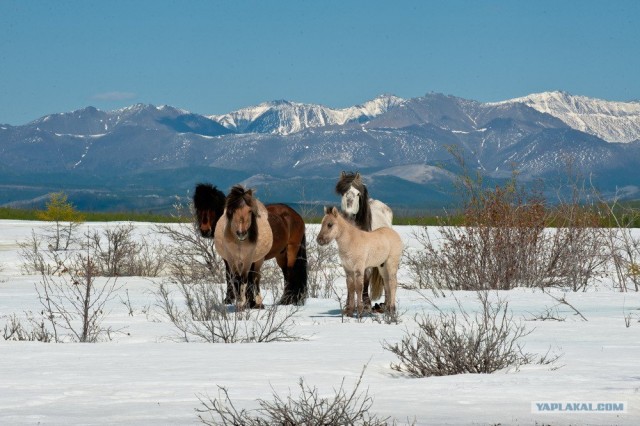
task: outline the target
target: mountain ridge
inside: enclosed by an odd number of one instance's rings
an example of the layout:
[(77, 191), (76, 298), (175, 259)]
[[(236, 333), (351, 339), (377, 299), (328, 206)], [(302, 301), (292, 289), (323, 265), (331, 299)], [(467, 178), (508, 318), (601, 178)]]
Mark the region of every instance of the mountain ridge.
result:
[[(461, 171), (452, 159), (452, 146), (464, 157), (470, 171), (480, 170), (488, 179), (507, 179), (516, 166), (525, 182), (540, 179), (550, 182), (571, 165), (578, 173), (594, 177), (603, 190), (611, 193), (624, 186), (627, 197), (640, 193), (640, 137), (635, 136), (636, 103), (617, 103), (569, 95), (563, 92), (547, 92), (495, 103), (485, 103), (433, 92), (417, 98), (404, 99), (385, 94), (359, 105), (341, 109), (281, 100), (268, 102), (224, 115), (205, 116), (174, 107), (138, 104), (108, 112), (89, 107), (70, 112), (47, 115), (21, 126), (0, 126), (0, 180), (12, 185), (0, 185), (0, 204), (41, 200), (42, 191), (81, 189), (102, 198), (99, 205), (143, 207), (154, 197), (165, 207), (189, 192), (196, 179), (212, 181), (222, 187), (240, 182), (256, 185), (265, 196), (282, 202), (329, 201), (334, 198), (332, 183), (344, 169), (361, 171), (375, 198), (377, 190), (390, 197), (388, 204), (411, 207), (444, 205)], [(576, 129), (567, 117), (593, 116), (595, 110), (600, 120), (588, 128)], [(625, 135), (624, 141), (607, 140), (595, 132), (608, 129), (607, 137)], [(32, 188), (21, 193), (17, 186)]]

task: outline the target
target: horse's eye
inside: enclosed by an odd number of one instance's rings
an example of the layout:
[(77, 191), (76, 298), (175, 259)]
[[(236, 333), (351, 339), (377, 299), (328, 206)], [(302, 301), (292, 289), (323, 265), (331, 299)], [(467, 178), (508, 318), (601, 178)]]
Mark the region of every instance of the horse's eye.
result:
[(333, 224), (334, 223), (328, 223), (327, 226), (328, 228), (332, 228)]

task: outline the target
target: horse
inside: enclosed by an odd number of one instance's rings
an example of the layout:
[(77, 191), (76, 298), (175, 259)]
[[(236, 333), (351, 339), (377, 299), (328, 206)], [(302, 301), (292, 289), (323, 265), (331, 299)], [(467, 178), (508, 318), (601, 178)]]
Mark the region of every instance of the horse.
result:
[(197, 223), (203, 238), (212, 238), (214, 229), (216, 224), (224, 212), (224, 207), (226, 199), (226, 195), (216, 187), (207, 183), (197, 183), (193, 197), (193, 201)]
[[(403, 249), (403, 244), (400, 236), (393, 228), (383, 227), (369, 232), (363, 231), (344, 218), (336, 207), (326, 207), (317, 239), (318, 244), (325, 245), (334, 240), (337, 242), (339, 256), (346, 275), (347, 291), (346, 315), (352, 316), (356, 307), (360, 316), (364, 310), (363, 291), (365, 270), (369, 267), (378, 267), (384, 284), (386, 304), (384, 308), (394, 313), (396, 308), (395, 303), (397, 284), (397, 273)], [(372, 281), (372, 293), (374, 284), (376, 283)]]
[[(390, 207), (381, 201), (369, 198), (367, 187), (362, 181), (360, 174), (351, 172), (348, 173), (343, 171), (336, 185), (336, 193), (342, 196), (341, 201), (341, 209), (355, 224), (360, 229), (364, 231), (371, 231), (383, 227), (392, 228), (393, 213)], [(371, 297), (369, 294), (369, 282), (375, 282), (375, 287), (372, 283), (372, 288), (379, 290), (383, 289), (382, 279), (376, 267), (367, 271), (364, 280), (363, 296), (366, 310), (371, 309), (371, 300), (376, 300), (381, 297), (381, 293), (377, 293), (371, 292)], [(381, 311), (385, 303), (377, 304), (373, 307), (373, 311)]]
[[(202, 237), (213, 239), (213, 232), (218, 221), (223, 216), (226, 200), (226, 195), (215, 186), (208, 183), (198, 183), (195, 188), (193, 200), (196, 222)], [(234, 289), (231, 283), (229, 265), (225, 259), (224, 263), (226, 271), (225, 276), (227, 285), (225, 303), (232, 303), (235, 298)], [(207, 259), (207, 265), (210, 269), (213, 267)]]
[[(305, 227), (302, 217), (290, 207), (284, 204), (272, 204), (265, 206), (253, 196), (253, 191), (236, 184), (221, 203), (219, 196), (209, 191), (204, 194), (209, 194), (208, 203), (197, 203), (194, 194), (194, 204), (196, 211), (196, 216), (202, 235), (209, 238), (213, 235), (217, 252), (224, 259), (227, 272), (227, 294), (224, 303), (231, 303), (237, 299), (238, 305), (259, 308), (263, 306), (259, 288), (260, 276), (259, 272), (264, 260), (275, 258), (284, 275), (284, 290), (279, 304), (303, 304), (306, 297), (307, 287), (307, 261)], [(201, 210), (206, 208), (214, 212), (223, 210), (223, 214), (212, 213), (204, 214)], [(204, 221), (208, 217), (213, 217), (217, 220)]]

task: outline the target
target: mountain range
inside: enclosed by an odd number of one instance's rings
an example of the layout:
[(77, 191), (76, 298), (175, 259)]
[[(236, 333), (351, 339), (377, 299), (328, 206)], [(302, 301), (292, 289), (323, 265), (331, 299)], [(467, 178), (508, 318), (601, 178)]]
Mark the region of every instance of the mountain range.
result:
[(588, 178), (602, 192), (640, 199), (640, 102), (615, 102), (556, 92), (546, 92), (500, 102), (484, 103), (436, 93), (408, 99), (385, 94), (363, 104), (343, 109), (279, 100), (220, 115), (201, 115), (173, 107), (138, 104), (111, 112), (89, 107), (80, 110), (48, 115), (21, 126), (0, 125), (0, 206), (29, 207), (40, 206), (48, 193), (63, 190), (81, 210), (168, 210), (174, 202), (187, 199), (196, 182), (209, 181), (226, 191), (235, 182), (258, 188), (258, 197), (267, 202), (278, 201), (296, 204), (339, 202), (332, 189), (342, 170), (361, 171), (373, 197), (381, 199), (399, 210), (436, 209), (451, 203), (454, 184), (463, 171), (450, 152), (455, 150), (463, 157), (468, 170), (481, 172), (489, 181), (509, 178), (515, 168), (523, 182), (542, 181), (551, 193), (570, 171)]

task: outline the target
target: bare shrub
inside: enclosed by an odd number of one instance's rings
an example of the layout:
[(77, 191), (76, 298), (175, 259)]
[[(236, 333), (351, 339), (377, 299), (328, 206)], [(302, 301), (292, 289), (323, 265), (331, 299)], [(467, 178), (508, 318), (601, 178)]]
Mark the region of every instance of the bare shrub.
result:
[(41, 282), (36, 287), (44, 318), (51, 327), (55, 342), (73, 341), (82, 342), (96, 342), (105, 338), (109, 341), (114, 330), (110, 327), (103, 327), (102, 322), (108, 312), (106, 310), (108, 303), (115, 297), (115, 293), (119, 288), (114, 280), (107, 280), (102, 283), (96, 282), (96, 274), (98, 270), (89, 252), (82, 254), (78, 252), (65, 267), (65, 272), (58, 277), (43, 274)]
[[(474, 187), (468, 190), (468, 199), (463, 215), (463, 226), (437, 226), (439, 239), (434, 241), (425, 226), (415, 236), (420, 246), (419, 250), (406, 250), (405, 260), (413, 280), (419, 288), (430, 288), (434, 290), (481, 290), (486, 289), (507, 290), (517, 287), (537, 287), (560, 286), (569, 287), (574, 291), (583, 290), (603, 274), (606, 257), (604, 250), (604, 234), (599, 227), (600, 218), (597, 212), (580, 204), (580, 198), (578, 194), (571, 200), (550, 208), (540, 193), (534, 190), (528, 191), (518, 186), (515, 177), (504, 186), (490, 190)], [(544, 229), (552, 223), (556, 228)]]
[[(101, 231), (96, 230), (85, 232), (85, 242), (79, 245), (80, 249), (89, 252), (97, 268), (96, 275), (103, 276), (158, 276), (162, 269), (165, 262), (164, 249), (158, 244), (149, 244), (145, 238), (138, 240), (134, 234), (134, 228), (132, 224), (118, 225), (114, 228)], [(28, 240), (18, 243), (19, 253), (22, 260), (22, 270), (28, 274), (39, 274), (54, 275), (64, 272), (69, 259), (76, 250), (57, 250), (49, 244), (45, 245), (49, 238), (45, 235), (39, 235), (32, 231), (31, 236)], [(76, 243), (79, 239), (73, 234), (73, 239)]]
[(38, 235), (32, 230), (30, 238), (26, 241), (18, 242), (18, 252), (19, 256), (22, 260), (22, 269), (25, 274), (43, 274), (52, 275), (58, 273), (64, 269), (64, 264), (70, 253), (52, 250), (50, 246), (43, 248), (45, 237)]
[(44, 318), (37, 320), (34, 317), (30, 312), (27, 317), (28, 326), (23, 325), (19, 318), (14, 314), (9, 317), (9, 321), (5, 325), (3, 332), (3, 336), (4, 340), (13, 341), (36, 341), (48, 343), (53, 341), (54, 337), (45, 325)]
[(180, 223), (178, 224), (163, 224), (155, 226), (157, 233), (170, 240), (166, 247), (166, 273), (177, 282), (186, 283), (193, 281), (204, 280), (220, 283), (225, 282), (225, 269), (221, 259), (215, 251), (213, 238), (203, 238), (192, 223)]
[(107, 228), (101, 232), (95, 231), (86, 234), (87, 246), (93, 252), (100, 275), (109, 277), (122, 276), (158, 276), (163, 267), (164, 259), (163, 251), (159, 245), (150, 245), (144, 237), (138, 240), (134, 234), (134, 224), (128, 224), (119, 224), (112, 228)]
[(308, 297), (317, 298), (329, 298), (333, 297), (334, 293), (333, 285), (336, 279), (344, 275), (343, 269), (333, 244), (324, 246), (317, 244), (316, 238), (319, 231), (317, 228), (309, 228), (306, 240), (307, 240), (308, 278), (307, 284)]
[(301, 309), (297, 305), (273, 305), (263, 310), (237, 310), (232, 306), (228, 306), (223, 302), (226, 290), (222, 285), (199, 280), (190, 282), (166, 282), (161, 284), (156, 295), (157, 304), (180, 333), (180, 337), (185, 341), (197, 340), (212, 343), (233, 343), (291, 341), (303, 339), (294, 333), (294, 316)]
[[(399, 362), (391, 365), (394, 370), (407, 373), (415, 377), (439, 376), (469, 373), (490, 373), (509, 367), (516, 367), (534, 362), (535, 355), (523, 353), (519, 340), (530, 333), (520, 322), (516, 322), (508, 309), (508, 303), (499, 299), (495, 302), (490, 301), (487, 292), (479, 292), (478, 297), (481, 304), (481, 311), (473, 316), (458, 304), (458, 311), (446, 312), (439, 310), (437, 315), (419, 315), (415, 317), (418, 328), (417, 332), (407, 333), (398, 344), (383, 343), (384, 349), (389, 350), (399, 358)], [(544, 357), (539, 363), (550, 363)]]
[(373, 402), (373, 398), (369, 396), (368, 391), (359, 392), (364, 370), (364, 368), (353, 389), (349, 392), (345, 387), (344, 377), (340, 386), (331, 398), (325, 398), (320, 396), (318, 388), (308, 386), (301, 377), (298, 383), (300, 392), (297, 396), (289, 395), (283, 398), (274, 391), (272, 401), (258, 399), (259, 409), (251, 410), (238, 410), (234, 405), (225, 387), (219, 386), (219, 396), (215, 399), (203, 396), (199, 397), (203, 408), (196, 409), (201, 422), (208, 425), (235, 425), (258, 426), (275, 425), (387, 425), (390, 418), (380, 418), (370, 412)]
[(601, 204), (606, 208), (609, 221), (606, 237), (606, 246), (611, 259), (614, 272), (613, 278), (615, 286), (621, 291), (640, 291), (640, 234), (634, 234), (633, 230), (640, 221), (640, 210), (621, 204), (617, 194), (609, 203), (600, 198)]
[(402, 318), (406, 311), (406, 310), (402, 311), (398, 304), (395, 310), (383, 309), (382, 312), (372, 316), (372, 321), (380, 324), (395, 325), (402, 323)]

